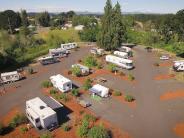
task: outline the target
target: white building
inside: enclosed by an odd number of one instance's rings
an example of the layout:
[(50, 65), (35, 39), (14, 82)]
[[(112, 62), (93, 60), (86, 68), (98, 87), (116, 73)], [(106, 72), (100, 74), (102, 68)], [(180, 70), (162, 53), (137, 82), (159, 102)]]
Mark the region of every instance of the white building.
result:
[(74, 29), (78, 31), (82, 31), (84, 29), (84, 25), (77, 25), (79, 26), (75, 26)]
[(49, 130), (54, 128), (58, 126), (58, 121), (56, 112), (52, 109), (44, 102), (38, 97), (35, 98), (27, 101), (26, 102), (26, 113), (27, 117), (30, 121), (36, 128), (40, 128), (49, 129)]
[(91, 93), (99, 96), (105, 98), (109, 96), (109, 88), (107, 88), (99, 84), (94, 85), (92, 88), (89, 89), (89, 90)]
[(80, 68), (82, 76), (83, 75), (89, 75), (90, 71), (91, 70), (87, 67), (83, 65), (79, 64), (76, 64), (72, 65), (72, 68), (77, 66), (78, 67)]
[(12, 82), (17, 81), (21, 79), (22, 79), (22, 75), (16, 71), (11, 72), (1, 73), (1, 75), (0, 75), (2, 83)]
[(61, 44), (61, 48), (67, 50), (73, 49), (77, 47), (77, 43), (67, 43), (65, 44)]
[(124, 52), (116, 51), (114, 51), (114, 55), (127, 59), (129, 58), (128, 53)]
[(133, 61), (128, 59), (125, 59), (111, 55), (107, 55), (106, 58), (106, 62), (109, 62), (114, 64), (122, 68), (128, 69), (132, 69), (134, 66), (133, 65)]
[(57, 58), (66, 57), (67, 55), (68, 53), (69, 55), (69, 51), (65, 49), (60, 48), (57, 48), (53, 49), (49, 49), (49, 55), (54, 57)]
[(62, 92), (66, 92), (72, 90), (72, 81), (59, 74), (58, 75), (52, 76), (50, 77), (51, 83), (52, 81), (53, 86)]

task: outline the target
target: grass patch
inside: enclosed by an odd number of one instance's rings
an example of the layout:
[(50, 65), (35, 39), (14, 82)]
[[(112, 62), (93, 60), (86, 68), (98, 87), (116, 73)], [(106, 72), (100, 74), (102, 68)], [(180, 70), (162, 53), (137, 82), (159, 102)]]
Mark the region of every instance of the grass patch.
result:
[(91, 95), (91, 99), (92, 99), (99, 102), (103, 99), (102, 98), (96, 95)]

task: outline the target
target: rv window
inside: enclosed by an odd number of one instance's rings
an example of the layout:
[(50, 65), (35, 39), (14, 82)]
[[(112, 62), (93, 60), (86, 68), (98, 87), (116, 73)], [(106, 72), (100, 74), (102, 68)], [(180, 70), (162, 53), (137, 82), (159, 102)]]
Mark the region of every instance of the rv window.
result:
[(40, 121), (38, 117), (36, 120), (35, 118), (35, 122), (38, 123)]

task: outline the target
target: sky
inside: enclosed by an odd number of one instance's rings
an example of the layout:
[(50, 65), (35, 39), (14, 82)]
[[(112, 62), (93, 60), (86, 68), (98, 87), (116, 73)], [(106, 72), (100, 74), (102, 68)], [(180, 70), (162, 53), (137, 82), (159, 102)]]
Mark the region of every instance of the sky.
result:
[[(42, 11), (57, 12), (65, 12), (71, 10), (78, 11), (99, 12), (103, 12), (103, 10), (106, 0), (0, 0), (0, 11), (6, 10), (9, 9), (17, 11), (20, 11), (21, 9), (25, 9), (29, 12), (38, 12)], [(175, 13), (179, 10), (184, 9), (184, 0), (118, 0), (122, 8), (122, 12), (134, 12), (163, 13)], [(116, 0), (112, 0), (112, 3), (114, 4), (118, 1)]]

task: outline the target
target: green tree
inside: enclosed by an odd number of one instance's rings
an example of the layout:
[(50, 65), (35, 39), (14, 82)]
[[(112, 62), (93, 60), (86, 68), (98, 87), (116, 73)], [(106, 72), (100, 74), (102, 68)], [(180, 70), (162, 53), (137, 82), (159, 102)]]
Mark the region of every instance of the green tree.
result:
[(29, 24), (26, 10), (21, 10), (21, 20), (22, 26), (27, 27)]
[(72, 66), (71, 72), (72, 70), (72, 74), (78, 77), (81, 76), (81, 71), (79, 66), (74, 66), (73, 68)]
[(50, 17), (49, 13), (45, 11), (46, 12), (40, 13), (38, 14), (36, 20), (37, 18), (37, 21), (41, 26), (46, 27), (50, 26)]
[(110, 137), (107, 130), (102, 126), (95, 126), (91, 128), (88, 133), (88, 138), (110, 138)]

